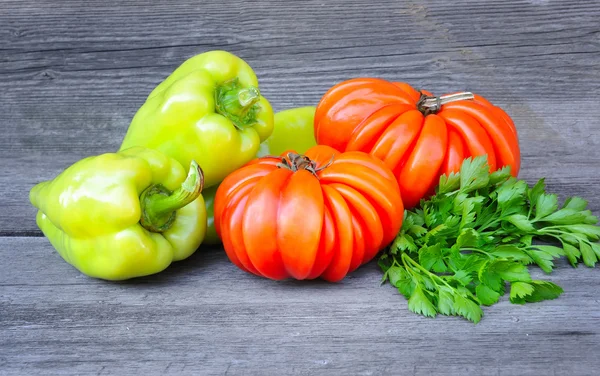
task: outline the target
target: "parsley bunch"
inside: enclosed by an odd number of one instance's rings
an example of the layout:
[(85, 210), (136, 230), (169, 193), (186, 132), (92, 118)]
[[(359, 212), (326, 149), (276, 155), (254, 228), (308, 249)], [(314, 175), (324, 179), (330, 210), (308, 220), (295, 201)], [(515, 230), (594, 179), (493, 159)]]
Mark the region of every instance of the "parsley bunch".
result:
[[(493, 305), (504, 295), (508, 283), (510, 287), (510, 302), (520, 304), (556, 298), (564, 291), (551, 281), (532, 280), (527, 265), (536, 264), (546, 273), (552, 272), (554, 259), (565, 255), (574, 267), (582, 260), (590, 268), (600, 259), (600, 227), (595, 226), (599, 219), (586, 209), (587, 201), (577, 197), (568, 198), (559, 210), (557, 195), (545, 193), (544, 178), (532, 187), (510, 175), (509, 167), (490, 173), (486, 155), (463, 161), (460, 172), (442, 176), (434, 196), (427, 200), (422, 200), (418, 209), (406, 212), (402, 228), (396, 239), (380, 257), (379, 264), (384, 272), (382, 283), (388, 281), (408, 299), (408, 308), (415, 313), (433, 317), (437, 314), (458, 315), (477, 323), (483, 315), (481, 305)], [(536, 244), (535, 239), (546, 244)]]

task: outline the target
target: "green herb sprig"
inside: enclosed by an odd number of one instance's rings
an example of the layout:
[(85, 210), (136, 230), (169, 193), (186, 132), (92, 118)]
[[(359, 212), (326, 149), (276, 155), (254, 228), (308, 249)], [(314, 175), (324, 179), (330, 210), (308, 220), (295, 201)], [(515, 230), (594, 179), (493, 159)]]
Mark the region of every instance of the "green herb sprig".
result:
[(592, 268), (600, 258), (600, 227), (596, 226), (598, 219), (587, 208), (587, 201), (578, 197), (568, 198), (559, 209), (557, 195), (546, 193), (544, 179), (540, 179), (533, 187), (511, 176), (509, 167), (490, 173), (486, 156), (465, 159), (459, 173), (441, 176), (435, 195), (421, 202), (419, 208), (406, 212), (402, 228), (395, 240), (381, 255), (378, 263), (384, 272), (382, 283), (388, 281), (408, 299), (408, 307), (412, 312), (432, 317), (438, 314), (461, 316), (476, 323), (484, 316), (481, 307), (495, 304), (510, 285), (510, 302), (520, 304), (557, 298), (564, 290), (550, 281), (532, 280), (527, 265), (536, 264), (547, 274), (553, 270), (555, 259), (565, 255), (574, 267), (581, 261)]

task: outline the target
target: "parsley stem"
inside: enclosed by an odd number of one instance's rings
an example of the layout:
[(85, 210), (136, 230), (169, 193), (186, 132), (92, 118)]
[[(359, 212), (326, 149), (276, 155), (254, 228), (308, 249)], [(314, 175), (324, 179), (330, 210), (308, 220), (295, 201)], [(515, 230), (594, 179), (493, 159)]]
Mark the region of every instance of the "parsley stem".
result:
[[(479, 228), (478, 232), (481, 232), (485, 230), (489, 227), (498, 223), (504, 219), (505, 218), (500, 217), (499, 218), (493, 219), (489, 221), (481, 226)], [(494, 218), (493, 216), (492, 218)]]
[(544, 226), (538, 231), (556, 230), (560, 231), (561, 232), (567, 232), (559, 229), (569, 229), (568, 225), (554, 225), (552, 226)]
[(558, 240), (562, 242), (562, 240), (560, 236), (560, 235), (553, 233), (545, 233), (547, 234), (543, 234), (551, 237), (553, 237)]
[[(527, 218), (530, 219), (533, 213), (533, 210), (534, 204), (530, 202)], [(535, 222), (535, 219), (532, 219), (534, 220), (530, 220), (533, 222)]]
[(550, 228), (548, 227), (549, 228), (545, 228), (538, 230), (538, 233), (542, 235), (546, 235), (554, 237), (558, 239), (560, 239), (561, 234), (562, 235), (568, 235), (573, 237), (581, 241), (585, 241), (589, 243), (589, 239), (585, 236), (580, 234), (563, 231), (554, 229), (548, 230), (546, 230)]
[(491, 259), (494, 259), (495, 257), (487, 252), (483, 250), (475, 248), (460, 248), (460, 251), (468, 251), (475, 252), (483, 254), (487, 256)]
[(546, 234), (554, 233), (555, 234), (561, 234), (565, 232), (557, 229), (553, 229), (549, 227), (546, 228), (543, 228), (538, 230), (539, 233)]
[[(551, 231), (553, 232), (548, 232), (542, 234), (555, 238), (563, 244), (563, 249), (566, 240), (561, 237), (563, 233), (559, 231)], [(580, 236), (579, 234), (567, 233), (569, 235), (573, 237), (579, 241), (580, 242), (585, 242), (589, 244), (591, 247), (591, 242), (584, 236)], [(570, 244), (571, 243), (567, 241), (567, 243), (569, 243)]]
[(452, 289), (455, 289), (444, 280), (437, 275), (427, 270), (405, 253), (404, 254), (403, 252), (401, 257), (404, 264), (407, 270), (409, 269), (407, 264), (406, 266), (406, 264), (407, 258), (409, 263), (410, 263), (415, 267), (420, 270), (427, 275), (431, 277), (432, 277), (432, 281), (435, 285), (439, 287), (439, 285), (433, 281), (433, 278), (437, 279), (437, 280), (442, 282), (443, 284)]

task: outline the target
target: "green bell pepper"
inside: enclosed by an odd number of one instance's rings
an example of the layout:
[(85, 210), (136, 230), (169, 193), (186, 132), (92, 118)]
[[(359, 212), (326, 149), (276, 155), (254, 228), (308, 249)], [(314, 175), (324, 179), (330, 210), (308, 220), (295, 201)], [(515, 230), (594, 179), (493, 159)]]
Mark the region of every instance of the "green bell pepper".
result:
[(134, 146), (142, 146), (158, 150), (179, 161), (184, 166), (188, 166), (194, 159), (204, 170), (206, 187), (212, 186), (220, 182), (230, 173), (254, 158), (259, 148), (260, 143), (269, 137), (273, 129), (273, 111), (268, 101), (260, 95), (257, 78), (251, 67), (240, 58), (226, 51), (209, 51), (195, 56), (185, 61), (151, 92), (146, 101), (138, 110), (131, 123), (121, 146), (121, 150)]
[[(313, 105), (308, 107), (295, 108), (281, 111), (275, 114), (274, 119), (275, 126), (272, 135), (266, 140), (260, 144), (259, 150), (256, 156), (260, 157), (268, 155), (280, 155), (286, 151), (293, 150), (301, 154), (305, 153), (308, 149), (316, 144), (313, 125), (314, 117), (316, 109)], [(222, 243), (216, 232), (214, 224), (214, 198), (219, 185), (216, 185), (203, 191), (203, 196), (205, 200), (207, 212), (207, 232), (203, 244), (209, 244), (213, 245)]]
[(83, 159), (68, 167), (54, 179), (37, 184), (30, 190), (30, 201), (38, 210), (36, 220), (39, 227), (64, 260), (88, 276), (109, 280), (122, 280), (160, 272), (173, 262), (187, 258), (199, 247), (206, 233), (206, 210), (201, 192), (203, 185), (203, 174), (198, 164), (192, 162), (187, 178), (183, 167), (175, 160), (155, 150), (135, 147), (116, 153), (109, 153)]
[(203, 244), (212, 245), (216, 245), (222, 243), (216, 231), (214, 220), (214, 199), (219, 185), (215, 185), (208, 188), (203, 191), (203, 196), (205, 201), (207, 222), (207, 228), (206, 235), (204, 239)]
[(268, 155), (279, 155), (291, 149), (300, 154), (304, 154), (309, 148), (316, 145), (314, 133), (314, 117), (316, 109), (314, 106), (305, 106), (307, 107), (294, 108), (281, 111), (275, 114), (274, 120), (275, 124), (274, 129), (270, 137), (265, 140), (260, 146), (257, 156), (260, 157)]

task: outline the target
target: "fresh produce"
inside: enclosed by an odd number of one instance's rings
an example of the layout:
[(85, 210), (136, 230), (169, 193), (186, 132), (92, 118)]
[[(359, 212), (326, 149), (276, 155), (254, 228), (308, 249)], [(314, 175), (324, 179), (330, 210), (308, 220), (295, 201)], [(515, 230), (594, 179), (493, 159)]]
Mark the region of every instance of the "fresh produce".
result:
[[(280, 155), (289, 150), (293, 150), (298, 153), (302, 154), (311, 147), (316, 145), (313, 132), (313, 122), (315, 109), (314, 105), (305, 107), (295, 108), (285, 110), (278, 112), (274, 115), (274, 128), (273, 132), (269, 138), (261, 143), (257, 156), (261, 157), (269, 155), (275, 156)], [(203, 191), (203, 196), (206, 204), (207, 212), (207, 233), (203, 244), (209, 244), (213, 245), (222, 243), (216, 232), (214, 221), (214, 199), (218, 186), (218, 184)]]
[(435, 195), (414, 210), (407, 212), (401, 231), (393, 243), (380, 257), (379, 263), (384, 272), (383, 281), (389, 281), (407, 298), (410, 311), (428, 316), (439, 314), (461, 316), (478, 323), (483, 313), (480, 305), (493, 305), (505, 294), (506, 284), (510, 284), (510, 302), (520, 304), (557, 298), (563, 290), (552, 282), (532, 279), (526, 265), (536, 264), (547, 273), (552, 272), (554, 259), (565, 255), (574, 267), (581, 260), (592, 268), (600, 258), (600, 227), (596, 226), (598, 219), (586, 208), (587, 202), (577, 196), (566, 200), (559, 210), (557, 195), (545, 193), (544, 179), (539, 180), (532, 188), (526, 182), (510, 176), (510, 166), (490, 174), (486, 155), (463, 161), (460, 172), (442, 176)]
[(121, 280), (160, 272), (172, 262), (190, 257), (202, 242), (206, 229), (206, 213), (203, 199), (200, 194), (203, 184), (203, 172), (196, 163), (192, 162), (187, 178), (183, 167), (175, 160), (155, 150), (136, 147), (116, 153), (109, 153), (83, 159), (73, 164), (52, 180), (37, 184), (30, 192), (30, 201), (38, 209), (37, 224), (63, 259), (88, 276), (110, 280)]
[(261, 276), (277, 280), (289, 278), (302, 279), (322, 278), (329, 281), (338, 281), (376, 256), (377, 252), (392, 241), (401, 227), (403, 206), (396, 180), (391, 171), (380, 161), (362, 152), (340, 153), (327, 146), (315, 146), (302, 155), (290, 152), (281, 158), (273, 157), (259, 158), (231, 174), (221, 183), (217, 191), (214, 210), (216, 229), (222, 240), (228, 257), (240, 269)]
[(206, 214), (207, 226), (206, 235), (203, 241), (203, 244), (210, 245), (214, 245), (221, 244), (221, 241), (216, 231), (214, 220), (214, 201), (216, 194), (219, 185), (215, 185), (202, 191), (203, 196), (206, 208)]
[(221, 243), (229, 260), (243, 271), (274, 280), (321, 278), (335, 283), (377, 256), (386, 280), (408, 299), (408, 309), (424, 316), (457, 315), (478, 323), (483, 315), (482, 306), (494, 305), (509, 290), (509, 301), (519, 304), (557, 298), (564, 290), (553, 282), (532, 279), (527, 266), (534, 264), (550, 274), (555, 260), (565, 255), (574, 267), (580, 262), (592, 267), (600, 260), (600, 229), (585, 200), (572, 196), (559, 209), (557, 196), (546, 193), (543, 178), (533, 188), (516, 178), (521, 166), (517, 130), (508, 114), (479, 95), (464, 92), (437, 97), (404, 83), (371, 78), (355, 78), (333, 86), (316, 106), (291, 109), (274, 114), (268, 101), (260, 95), (257, 78), (248, 63), (226, 51), (209, 51), (186, 60), (152, 91), (135, 115), (118, 152), (89, 157), (70, 166), (55, 178), (32, 187), (29, 200), (37, 209), (37, 224), (63, 259), (88, 276), (109, 280), (122, 280), (161, 272), (173, 262), (189, 257), (200, 245)]
[(493, 105), (481, 96), (465, 93), (436, 97), (424, 90), (418, 91), (404, 83), (395, 83), (373, 78), (358, 78), (342, 82), (331, 88), (322, 98), (316, 109), (314, 126), (317, 143), (328, 145), (340, 151), (364, 151), (384, 161), (397, 177), (405, 206), (411, 208), (433, 192), (440, 175), (456, 171), (464, 159), (471, 156), (487, 155), (491, 171), (506, 166), (510, 166), (512, 175), (517, 176), (520, 166), (520, 152), (516, 129), (510, 117), (501, 109)]
[(236, 55), (223, 51), (211, 51), (194, 56), (186, 61), (152, 91), (145, 102), (134, 116), (121, 146), (121, 150), (134, 146), (141, 146), (158, 150), (175, 159), (184, 166), (189, 166), (192, 160), (196, 161), (204, 171), (206, 188), (221, 182), (230, 173), (252, 159), (257, 153), (261, 142), (267, 139), (273, 130), (273, 114), (270, 104), (259, 92), (257, 79), (251, 67)]
[(310, 148), (316, 145), (313, 126), (314, 116), (316, 109), (314, 105), (284, 110), (276, 113), (274, 117), (274, 129), (270, 137), (261, 144), (257, 155), (260, 157), (268, 155), (278, 156), (289, 150), (293, 150), (299, 154), (303, 154)]

